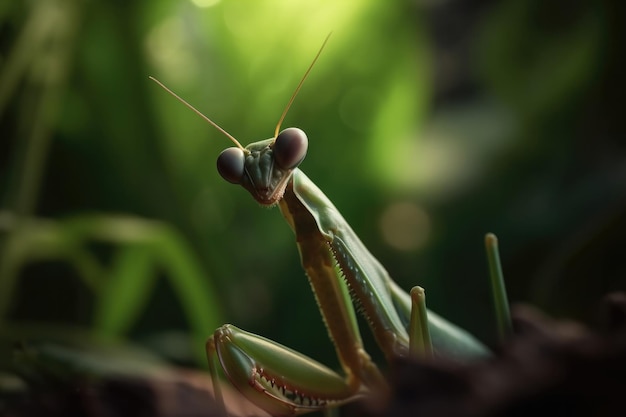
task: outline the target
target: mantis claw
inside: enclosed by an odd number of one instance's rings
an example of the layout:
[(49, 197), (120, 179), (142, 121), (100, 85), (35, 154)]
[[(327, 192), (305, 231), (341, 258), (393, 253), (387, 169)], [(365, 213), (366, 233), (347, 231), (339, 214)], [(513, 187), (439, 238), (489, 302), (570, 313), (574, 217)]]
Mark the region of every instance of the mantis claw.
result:
[[(234, 386), (251, 401), (273, 415), (295, 415), (339, 405), (353, 400), (361, 395), (362, 391), (354, 389), (347, 384), (343, 377), (316, 361), (287, 347), (260, 336), (242, 330), (230, 324), (218, 328), (207, 345), (207, 349), (213, 349), (225, 374)], [(213, 354), (207, 350), (207, 354), (210, 358)]]

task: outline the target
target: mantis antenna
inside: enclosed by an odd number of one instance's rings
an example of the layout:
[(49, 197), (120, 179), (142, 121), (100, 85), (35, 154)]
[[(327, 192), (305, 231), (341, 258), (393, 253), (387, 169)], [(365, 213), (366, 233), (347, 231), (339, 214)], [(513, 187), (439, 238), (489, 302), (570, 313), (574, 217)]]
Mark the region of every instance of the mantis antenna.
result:
[(322, 52), (332, 33), (332, 32), (327, 35), (321, 47), (296, 88), (290, 99), (279, 120), (276, 127), (274, 135), (275, 139), (277, 137), (282, 123), (287, 113), (300, 90), (303, 84)]
[(167, 87), (162, 83), (155, 78), (151, 76), (147, 77), (155, 82), (166, 91), (177, 99), (217, 129), (226, 136), (239, 148), (245, 153), (249, 153), (236, 139), (217, 124), (210, 119), (190, 104), (176, 94)]
[[(248, 152), (235, 138), (218, 125), (198, 110), (167, 87), (162, 82), (151, 76), (147, 77), (155, 82), (162, 88), (214, 127), (226, 136), (240, 149), (246, 153)], [(282, 123), (285, 117), (301, 88), (303, 84), (322, 52), (332, 33), (331, 31), (326, 37), (321, 47), (296, 88), (282, 114), (278, 122), (275, 130), (274, 137), (277, 137)]]

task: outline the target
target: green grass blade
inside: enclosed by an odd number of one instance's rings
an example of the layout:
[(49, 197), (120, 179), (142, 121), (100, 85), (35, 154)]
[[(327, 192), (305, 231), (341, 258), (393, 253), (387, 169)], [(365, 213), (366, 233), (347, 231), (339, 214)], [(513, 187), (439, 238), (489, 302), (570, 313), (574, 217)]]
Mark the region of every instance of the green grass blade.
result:
[(498, 247), (498, 241), (496, 236), (489, 232), (485, 237), (485, 243), (490, 274), (490, 279), (491, 283), (498, 329), (498, 333), (501, 341), (506, 340), (512, 333), (512, 329), (509, 305), (501, 265)]
[(411, 289), (410, 293), (412, 304), (411, 314), (409, 327), (410, 345), (409, 350), (412, 356), (417, 357), (431, 357), (433, 354), (433, 350), (428, 321), (428, 314), (425, 301), (425, 292), (423, 288), (416, 286)]

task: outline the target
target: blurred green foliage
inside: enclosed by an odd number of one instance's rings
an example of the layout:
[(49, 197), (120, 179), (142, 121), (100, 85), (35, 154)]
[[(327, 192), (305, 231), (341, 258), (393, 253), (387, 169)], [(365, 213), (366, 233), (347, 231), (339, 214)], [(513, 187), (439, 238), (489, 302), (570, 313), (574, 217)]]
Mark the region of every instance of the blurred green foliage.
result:
[(310, 153), (301, 167), (325, 192), (404, 288), (419, 284), (427, 289), (429, 307), (492, 342), (496, 335), (481, 237), (490, 230), (500, 237), (504, 270), (512, 301), (533, 302), (555, 314), (586, 318), (603, 292), (624, 288), (624, 267), (618, 255), (626, 226), (623, 128), (618, 87), (623, 85), (621, 3), (606, 1), (573, 2), (508, 0), (500, 2), (330, 1), (315, 2), (211, 0), (121, 2), (51, 0), (2, 3), (0, 15), (0, 330), (10, 333), (33, 322), (36, 330), (59, 325), (87, 327), (94, 335), (138, 340), (183, 362), (201, 361), (204, 340), (225, 320), (333, 364), (333, 349), (327, 340), (289, 230), (277, 210), (261, 210), (244, 191), (222, 181), (214, 167), (215, 158), (229, 143), (224, 137), (147, 79), (153, 74), (243, 143), (269, 138), (288, 99), (328, 32), (334, 34), (286, 118), (284, 127), (295, 125), (308, 132)]

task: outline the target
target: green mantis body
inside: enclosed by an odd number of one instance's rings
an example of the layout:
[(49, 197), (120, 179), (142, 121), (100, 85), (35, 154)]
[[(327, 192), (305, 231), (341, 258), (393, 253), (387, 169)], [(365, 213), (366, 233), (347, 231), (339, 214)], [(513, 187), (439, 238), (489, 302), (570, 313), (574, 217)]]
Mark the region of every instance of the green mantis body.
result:
[[(409, 355), (410, 335), (407, 329), (413, 306), (409, 295), (397, 286), (380, 263), (369, 252), (333, 204), (313, 182), (297, 167), (275, 175), (270, 171), (282, 169), (267, 156), (273, 153), (274, 138), (248, 145), (242, 185), (254, 194), (258, 202), (272, 205), (273, 199), (269, 195), (285, 181), (284, 190), (278, 204), (283, 215), (295, 234), (303, 268), (307, 274), (324, 320), (346, 377), (342, 377), (312, 360), (287, 348), (228, 325), (219, 328), (208, 344), (210, 361), (216, 352), (221, 367), (234, 385), (252, 401), (274, 415), (298, 414), (344, 403), (373, 390), (385, 391), (385, 381), (363, 347), (351, 300), (355, 303), (368, 322), (378, 344), (388, 359)], [(482, 356), (488, 354), (486, 348), (465, 331), (451, 324), (433, 313), (428, 312), (428, 325), (435, 349), (439, 353), (462, 357)], [(289, 128), (279, 135), (305, 135), (300, 129)], [(259, 178), (273, 178), (278, 187), (261, 185)], [(257, 164), (265, 158), (271, 163)]]
[[(384, 268), (367, 249), (331, 201), (298, 167), (305, 156), (308, 141), (304, 132), (296, 128), (288, 128), (279, 133), (280, 121), (273, 138), (253, 143), (244, 148), (231, 136), (169, 90), (172, 94), (228, 136), (238, 146), (224, 150), (218, 159), (218, 171), (228, 182), (242, 185), (261, 205), (272, 206), (278, 204), (282, 214), (295, 234), (302, 265), (308, 277), (324, 321), (343, 370), (343, 376), (302, 354), (260, 336), (249, 333), (230, 325), (221, 326), (207, 342), (207, 355), (219, 399), (219, 384), (216, 376), (218, 366), (238, 390), (251, 401), (272, 415), (294, 415), (333, 407), (370, 394), (384, 394), (387, 389), (386, 382), (378, 368), (366, 352), (362, 342), (353, 305), (364, 315), (377, 343), (388, 360), (408, 355), (413, 341), (419, 336), (410, 324), (412, 312), (419, 311), (415, 300), (395, 283)], [(428, 327), (435, 353), (461, 357), (487, 356), (488, 350), (470, 334), (428, 311)], [(307, 74), (308, 70), (289, 103), (294, 99)]]

